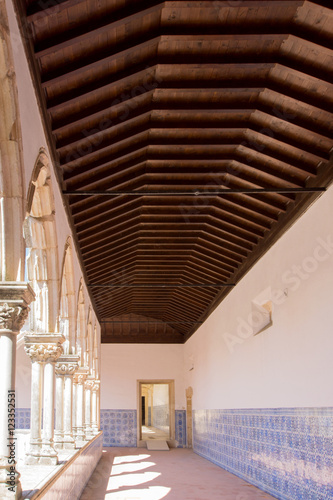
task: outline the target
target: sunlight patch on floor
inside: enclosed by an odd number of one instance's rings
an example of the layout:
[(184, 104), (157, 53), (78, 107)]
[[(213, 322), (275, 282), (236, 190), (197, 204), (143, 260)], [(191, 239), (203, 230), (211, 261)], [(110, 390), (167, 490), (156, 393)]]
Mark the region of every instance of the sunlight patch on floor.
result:
[(116, 464), (121, 464), (127, 462), (132, 462), (142, 460), (146, 460), (144, 459), (150, 458), (151, 455), (147, 454), (141, 454), (137, 455), (131, 455), (115, 457), (113, 463)]
[(166, 497), (171, 490), (172, 489), (162, 486), (153, 486), (143, 489), (136, 489), (126, 490), (119, 492), (110, 492), (106, 493), (105, 499), (116, 500), (160, 500)]
[(142, 484), (147, 482), (152, 481), (161, 475), (161, 473), (155, 472), (145, 472), (138, 474), (129, 474), (118, 476), (111, 476), (108, 482), (107, 490), (115, 490), (127, 486), (134, 486)]

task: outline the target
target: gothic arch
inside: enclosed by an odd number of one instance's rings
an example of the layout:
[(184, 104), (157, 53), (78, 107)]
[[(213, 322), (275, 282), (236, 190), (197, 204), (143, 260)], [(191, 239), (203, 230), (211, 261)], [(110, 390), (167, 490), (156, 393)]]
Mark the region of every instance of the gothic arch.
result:
[(89, 369), (89, 374), (92, 374), (93, 370), (93, 333), (92, 316), (92, 312), (90, 306), (89, 308), (88, 314), (87, 333), (87, 344), (86, 361), (86, 365)]
[(99, 372), (99, 346), (97, 328), (95, 324), (94, 328), (94, 332), (93, 349), (93, 375), (96, 380), (98, 380), (100, 375)]
[(21, 133), (16, 80), (8, 24), (5, 2), (0, 0), (0, 96), (0, 228), (0, 281), (24, 281), (24, 244), (22, 231), (24, 212), (23, 163)]
[(81, 277), (79, 288), (77, 307), (77, 318), (76, 341), (76, 353), (81, 357), (79, 362), (80, 366), (84, 366), (85, 364), (87, 344), (86, 340), (86, 326), (85, 303), (83, 287), (83, 281)]
[(30, 316), (30, 329), (35, 332), (55, 332), (58, 327), (59, 270), (54, 201), (50, 176), (49, 160), (45, 150), (41, 149), (36, 161), (28, 191), (27, 204), (27, 213), (24, 225), (26, 245), (28, 251), (27, 262), (27, 277), (32, 284), (36, 294), (36, 300)]
[(75, 296), (74, 273), (71, 238), (68, 236), (65, 246), (62, 268), (60, 287), (59, 321), (59, 331), (63, 334), (66, 339), (63, 345), (63, 347), (65, 354), (71, 354), (75, 348)]

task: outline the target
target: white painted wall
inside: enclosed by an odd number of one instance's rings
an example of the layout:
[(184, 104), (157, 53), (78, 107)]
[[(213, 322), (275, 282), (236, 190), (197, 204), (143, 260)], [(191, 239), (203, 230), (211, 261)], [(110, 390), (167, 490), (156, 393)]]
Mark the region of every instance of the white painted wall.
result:
[(102, 344), (101, 349), (101, 409), (137, 409), (137, 380), (162, 380), (171, 379), (175, 380), (175, 409), (185, 409), (185, 393), (183, 371), (183, 344)]
[[(332, 186), (328, 192), (321, 196), (265, 255), (241, 281), (184, 346), (185, 387), (193, 386), (193, 409), (209, 409), (317, 406), (333, 406), (333, 365), (332, 361), (333, 339), (333, 191)], [(273, 325), (256, 336), (249, 335), (251, 318), (251, 302), (264, 291), (262, 299), (273, 301)]]

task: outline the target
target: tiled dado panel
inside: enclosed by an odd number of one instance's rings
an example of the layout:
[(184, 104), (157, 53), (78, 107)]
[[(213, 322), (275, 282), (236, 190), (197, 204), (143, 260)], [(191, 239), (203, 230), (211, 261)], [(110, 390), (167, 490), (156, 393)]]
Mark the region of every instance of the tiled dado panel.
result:
[(178, 443), (177, 447), (180, 448), (185, 448), (186, 446), (186, 410), (175, 410), (175, 436), (176, 440)]
[[(120, 447), (137, 447), (137, 414), (136, 410), (115, 410), (101, 409), (101, 430), (103, 430), (103, 446)], [(176, 439), (178, 442), (178, 447), (186, 447), (186, 410), (175, 410), (175, 429)]]
[(15, 428), (18, 429), (30, 429), (30, 418), (31, 412), (30, 408), (16, 408), (15, 411)]
[[(16, 408), (15, 411), (15, 428), (18, 429), (30, 429), (31, 412), (31, 408)], [(56, 412), (54, 408), (54, 425), (56, 422)], [(42, 409), (42, 429), (43, 427), (43, 407)]]
[(136, 410), (116, 410), (102, 409), (100, 415), (100, 420), (101, 430), (103, 430), (103, 446), (122, 447), (137, 447), (137, 422), (136, 418), (137, 413)]
[(280, 500), (333, 500), (333, 408), (297, 408), (283, 409), (207, 410), (193, 410), (193, 448), (195, 452), (274, 496)]

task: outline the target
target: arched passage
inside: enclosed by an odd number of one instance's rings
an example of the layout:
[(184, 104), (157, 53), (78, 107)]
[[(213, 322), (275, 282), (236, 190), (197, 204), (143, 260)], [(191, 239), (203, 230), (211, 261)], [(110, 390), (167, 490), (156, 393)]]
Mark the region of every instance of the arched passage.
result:
[(98, 346), (99, 346), (97, 328), (95, 324), (94, 330), (94, 334), (93, 351), (93, 375), (97, 381), (98, 380), (100, 376), (99, 371), (99, 360), (98, 362), (99, 357)]
[(41, 149), (34, 168), (28, 192), (27, 209), (27, 214), (24, 225), (27, 250), (27, 276), (36, 294), (36, 301), (30, 316), (30, 329), (34, 332), (53, 332), (57, 331), (59, 286), (59, 270), (55, 221), (55, 209), (50, 177), (49, 160), (44, 150)]
[(82, 368), (85, 364), (86, 346), (86, 323), (85, 308), (85, 304), (82, 279), (81, 279), (78, 296), (77, 317), (76, 343), (76, 352), (80, 357), (79, 363)]
[(74, 275), (72, 251), (71, 238), (69, 237), (66, 242), (63, 261), (62, 270), (60, 289), (59, 326), (59, 329), (66, 339), (63, 345), (64, 353), (67, 354), (71, 354), (75, 352), (75, 296)]
[(21, 490), (19, 479), (14, 466), (12, 472), (8, 471), (10, 447), (15, 447), (9, 423), (9, 395), (15, 393), (16, 351), (16, 335), (20, 330), (28, 314), (28, 306), (33, 299), (33, 292), (27, 284), (23, 283), (24, 275), (24, 243), (22, 229), (24, 214), (24, 200), (21, 137), (21, 133), (14, 67), (5, 2), (0, 0), (0, 156), (0, 310), (0, 464), (0, 498), (6, 498), (9, 494), (7, 481), (11, 472), (13, 480), (12, 486), (15, 490), (15, 497), (19, 498)]
[(24, 245), (22, 229), (24, 214), (23, 163), (21, 141), (21, 133), (16, 86), (16, 79), (9, 35), (5, 2), (0, 0), (0, 110), (0, 236), (0, 281), (22, 281), (24, 277)]
[(89, 310), (88, 314), (87, 335), (87, 345), (86, 360), (85, 364), (89, 369), (89, 374), (93, 376), (93, 335), (92, 316), (92, 312), (90, 307)]

